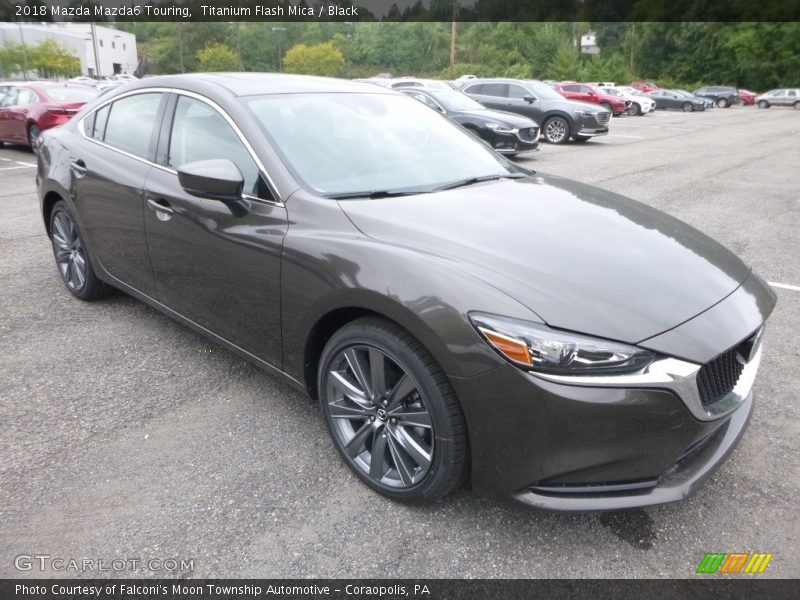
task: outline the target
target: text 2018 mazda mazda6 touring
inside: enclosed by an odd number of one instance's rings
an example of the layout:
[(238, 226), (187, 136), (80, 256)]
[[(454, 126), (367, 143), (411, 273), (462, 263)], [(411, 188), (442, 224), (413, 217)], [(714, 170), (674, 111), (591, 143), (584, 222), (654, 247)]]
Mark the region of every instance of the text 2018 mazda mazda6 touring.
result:
[(411, 502), (435, 501), (469, 480), (474, 490), (540, 507), (567, 510), (613, 509), (673, 501), (685, 497), (726, 457), (741, 435), (753, 409), (752, 387), (761, 356), (761, 334), (777, 299), (765, 282), (731, 252), (690, 226), (635, 201), (573, 181), (536, 174), (514, 165), (445, 117), (400, 93), (366, 84), (311, 77), (247, 74), (154, 77), (110, 92), (40, 139), (38, 181), (43, 217), (66, 289), (81, 300), (97, 300), (114, 287), (142, 300), (288, 380), (318, 400), (334, 444), (345, 462), (366, 485), (390, 498)]

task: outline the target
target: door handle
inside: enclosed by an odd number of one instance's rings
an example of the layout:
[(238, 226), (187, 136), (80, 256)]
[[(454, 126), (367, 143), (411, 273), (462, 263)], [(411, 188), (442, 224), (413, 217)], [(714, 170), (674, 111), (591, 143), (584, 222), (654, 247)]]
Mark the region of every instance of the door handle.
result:
[(158, 219), (164, 221), (171, 219), (174, 214), (173, 210), (164, 199), (156, 200), (148, 197), (147, 201), (148, 207), (155, 212)]
[(85, 176), (87, 172), (87, 168), (83, 160), (77, 159), (79, 160), (71, 161), (70, 165), (77, 178), (81, 178)]

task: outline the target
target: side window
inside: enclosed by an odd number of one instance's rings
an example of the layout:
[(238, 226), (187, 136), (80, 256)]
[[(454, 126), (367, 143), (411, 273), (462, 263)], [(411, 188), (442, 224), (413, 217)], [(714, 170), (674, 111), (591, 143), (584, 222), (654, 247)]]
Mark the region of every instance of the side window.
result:
[(102, 141), (105, 135), (106, 126), (111, 106), (107, 105), (96, 112), (89, 118), (85, 121), (84, 126), (85, 132), (87, 136), (97, 139)]
[(188, 163), (206, 160), (228, 158), (238, 167), (244, 178), (244, 193), (266, 199), (273, 199), (254, 160), (234, 130), (219, 112), (204, 102), (185, 96), (180, 96), (177, 102), (170, 139), (168, 158), (168, 165), (174, 168)]
[(465, 88), (464, 92), (470, 94), (483, 94), (483, 84), (475, 84)]
[(16, 103), (21, 106), (33, 104), (38, 101), (38, 97), (34, 93), (29, 90), (25, 89), (20, 89)]
[(527, 96), (532, 95), (525, 88), (519, 85), (509, 84), (508, 87), (508, 97), (515, 99), (522, 99)]
[(432, 99), (426, 95), (421, 93), (411, 93), (412, 97), (428, 106), (441, 112), (443, 112), (436, 102)]
[[(112, 103), (106, 117), (103, 139), (105, 143), (140, 157), (146, 158), (150, 156), (151, 141), (162, 93), (142, 93), (123, 98)], [(100, 131), (100, 114), (95, 123), (95, 131)], [(99, 140), (99, 135), (93, 135)]]
[(785, 94), (789, 97), (793, 97), (792, 98), (797, 96), (797, 94), (795, 90), (790, 90)]
[(481, 93), (484, 95), (499, 97), (507, 97), (508, 93), (508, 85), (501, 83), (491, 83), (489, 84), (483, 84)]
[(17, 97), (20, 90), (13, 88), (8, 91), (6, 96), (3, 97), (1, 103), (0, 101), (0, 106), (4, 107), (15, 106), (17, 101)]

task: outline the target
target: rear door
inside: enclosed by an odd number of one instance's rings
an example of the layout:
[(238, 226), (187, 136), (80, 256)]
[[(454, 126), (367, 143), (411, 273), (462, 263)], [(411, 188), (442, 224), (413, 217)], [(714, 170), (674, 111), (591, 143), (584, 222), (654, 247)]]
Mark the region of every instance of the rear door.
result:
[[(155, 168), (147, 182), (145, 222), (158, 300), (197, 324), (278, 368), (282, 365), (280, 318), (280, 270), (283, 239), (288, 227), (287, 212), (271, 188), (265, 173), (242, 134), (222, 109), (204, 97), (181, 94), (174, 95), (159, 143), (159, 168)], [(245, 183), (241, 201), (227, 203), (188, 194), (179, 184), (176, 168), (199, 160), (230, 159), (242, 173)]]
[(800, 96), (798, 94), (797, 90), (790, 89), (786, 91), (784, 95), (779, 99), (783, 105), (792, 106), (798, 101), (800, 100)]
[(498, 110), (507, 110), (509, 106), (508, 97), (508, 85), (504, 83), (483, 83), (479, 84), (474, 84), (470, 85), (465, 88), (464, 92), (486, 107)]
[(148, 176), (153, 169), (156, 143), (167, 98), (166, 92), (148, 91), (128, 94), (102, 106), (85, 117), (80, 126), (82, 141), (72, 145), (70, 158), (72, 179), (72, 190), (79, 217), (94, 252), (104, 269), (117, 280), (153, 298), (155, 293), (144, 228), (144, 188)]

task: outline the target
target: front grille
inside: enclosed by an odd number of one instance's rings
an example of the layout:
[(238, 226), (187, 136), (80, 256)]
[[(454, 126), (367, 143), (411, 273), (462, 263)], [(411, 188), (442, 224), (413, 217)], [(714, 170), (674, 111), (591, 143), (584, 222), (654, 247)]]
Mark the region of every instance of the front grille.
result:
[(595, 115), (596, 120), (600, 126), (607, 126), (610, 120), (610, 113), (606, 112), (604, 112)]
[(527, 142), (531, 142), (535, 141), (538, 133), (538, 127), (532, 127), (530, 128), (519, 129), (519, 137), (522, 141)]
[(739, 360), (740, 346), (749, 343), (749, 340), (728, 351), (702, 367), (697, 376), (697, 384), (703, 406), (712, 404), (720, 400), (734, 389), (744, 367), (743, 362)]

